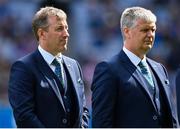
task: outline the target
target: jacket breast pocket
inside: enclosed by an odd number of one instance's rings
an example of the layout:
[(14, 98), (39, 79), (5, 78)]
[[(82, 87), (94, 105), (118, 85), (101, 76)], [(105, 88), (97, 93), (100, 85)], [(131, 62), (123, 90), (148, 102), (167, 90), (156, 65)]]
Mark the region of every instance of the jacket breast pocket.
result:
[(40, 86), (43, 88), (49, 88), (49, 86), (48, 82), (41, 80), (40, 82)]

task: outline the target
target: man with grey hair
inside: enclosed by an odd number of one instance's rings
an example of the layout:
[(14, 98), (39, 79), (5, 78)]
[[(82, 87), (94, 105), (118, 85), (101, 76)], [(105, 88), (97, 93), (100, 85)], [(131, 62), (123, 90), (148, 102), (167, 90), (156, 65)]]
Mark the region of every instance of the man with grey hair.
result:
[(33, 31), (36, 38), (39, 44), (37, 50), (15, 62), (12, 66), (10, 75), (8, 92), (9, 94), (9, 100), (12, 107), (17, 126), (21, 128), (47, 128), (73, 128), (88, 127), (89, 112), (86, 106), (84, 91), (84, 86), (81, 69), (79, 65), (75, 60), (61, 54), (67, 49), (67, 44), (69, 35), (68, 31), (67, 16), (63, 10), (52, 7), (44, 7), (39, 10), (35, 15), (32, 24)]
[(156, 17), (151, 11), (141, 7), (131, 7), (124, 10), (121, 17), (121, 30), (122, 32), (124, 45), (120, 53), (108, 61), (104, 61), (98, 64), (95, 69), (92, 85), (92, 127), (107, 127), (111, 128), (115, 127), (122, 128), (160, 128), (167, 127), (169, 128), (178, 126), (176, 107), (174, 100), (172, 96), (172, 92), (169, 84), (168, 77), (166, 70), (163, 65), (152, 60), (145, 56), (148, 52), (153, 46), (155, 37), (156, 25)]

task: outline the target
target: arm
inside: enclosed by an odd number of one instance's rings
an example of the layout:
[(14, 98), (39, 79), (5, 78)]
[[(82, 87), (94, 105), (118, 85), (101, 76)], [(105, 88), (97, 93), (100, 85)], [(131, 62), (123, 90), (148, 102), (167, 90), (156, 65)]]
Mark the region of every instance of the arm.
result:
[[(178, 69), (176, 76), (176, 85), (175, 83), (176, 89), (176, 97), (177, 109), (177, 113), (179, 121), (180, 121), (180, 69)], [(178, 124), (178, 129), (180, 127)]]
[(88, 128), (89, 122), (89, 117), (90, 119), (89, 112), (89, 111), (87, 107), (86, 108), (86, 103), (85, 96), (84, 94), (83, 101), (84, 99), (83, 104), (83, 109), (82, 120), (81, 127), (84, 128)]
[(101, 127), (108, 128), (112, 128), (114, 124), (113, 123), (115, 118), (114, 117), (115, 108), (116, 96), (117, 98), (116, 91), (117, 91), (116, 86), (117, 85), (112, 73), (110, 70), (109, 65), (106, 63), (101, 63), (97, 65), (94, 74), (93, 81), (91, 89), (92, 91), (92, 127), (99, 128), (103, 128)]
[[(178, 107), (177, 109), (178, 104), (176, 100), (177, 100), (176, 89), (175, 87), (175, 89), (172, 87), (170, 87), (170, 92), (169, 90), (170, 96), (169, 94), (170, 104), (169, 102), (172, 114), (173, 123), (173, 127), (176, 128), (178, 127), (179, 129), (178, 115)], [(169, 81), (168, 73), (165, 67), (161, 64), (162, 67), (164, 71), (166, 77)], [(172, 86), (171, 84), (170, 86)]]
[[(84, 128), (88, 128), (90, 116), (89, 113), (89, 111), (86, 105), (86, 100), (84, 92), (84, 87), (83, 90), (83, 111), (82, 118), (81, 127)], [(75, 63), (77, 63), (81, 78), (83, 78), (83, 76), (81, 68), (78, 62)]]
[(36, 115), (34, 110), (35, 108), (34, 84), (35, 82), (34, 77), (32, 73), (28, 68), (28, 66), (25, 66), (25, 64), (19, 61), (12, 65), (10, 76), (8, 93), (9, 97), (9, 100), (13, 110), (14, 116), (16, 121), (17, 127), (23, 128), (28, 127), (39, 127), (43, 128), (44, 126), (40, 121)]

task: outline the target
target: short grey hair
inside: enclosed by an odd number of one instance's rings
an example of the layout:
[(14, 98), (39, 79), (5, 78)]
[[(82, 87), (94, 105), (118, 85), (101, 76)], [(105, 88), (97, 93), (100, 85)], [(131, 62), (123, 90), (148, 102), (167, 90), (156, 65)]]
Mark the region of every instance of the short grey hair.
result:
[(132, 7), (125, 9), (122, 14), (121, 17), (120, 23), (121, 27), (121, 31), (124, 39), (124, 35), (123, 30), (125, 27), (131, 28), (135, 26), (136, 25), (136, 21), (139, 19), (140, 19), (144, 20), (148, 22), (152, 22), (156, 23), (157, 19), (155, 15), (156, 14), (153, 14), (150, 10), (140, 7)]
[(54, 7), (46, 6), (48, 7), (44, 7), (39, 10), (35, 15), (32, 22), (32, 29), (37, 40), (39, 41), (39, 38), (37, 32), (39, 28), (41, 28), (45, 30), (47, 30), (49, 25), (48, 21), (48, 17), (51, 16), (56, 16), (61, 20), (66, 20), (67, 16), (65, 12), (62, 10)]

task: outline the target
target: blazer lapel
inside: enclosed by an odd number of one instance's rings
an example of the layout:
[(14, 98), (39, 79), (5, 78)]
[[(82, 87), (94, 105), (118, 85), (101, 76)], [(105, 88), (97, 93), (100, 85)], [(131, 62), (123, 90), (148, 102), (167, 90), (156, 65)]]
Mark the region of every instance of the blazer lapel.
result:
[(145, 93), (150, 100), (152, 104), (155, 109), (156, 110), (157, 110), (155, 104), (153, 100), (153, 98), (150, 93), (148, 87), (149, 84), (147, 82), (143, 76), (137, 68), (130, 60), (124, 52), (125, 51), (121, 51), (120, 56), (120, 57), (122, 60), (124, 64), (124, 66), (128, 71), (135, 79), (140, 85), (143, 89), (144, 89)]
[(78, 93), (79, 93), (77, 85), (77, 82), (80, 80), (77, 80), (76, 76), (78, 75), (74, 75), (77, 73), (76, 72), (73, 67), (76, 67), (72, 65), (75, 65), (71, 63), (72, 62), (68, 60), (70, 59), (68, 59), (64, 56), (63, 55), (63, 59), (65, 66), (66, 66), (71, 78), (71, 79), (73, 83), (73, 85), (75, 89), (76, 95), (78, 99), (78, 103), (80, 108), (80, 97)]
[(60, 93), (59, 89), (55, 80), (56, 79), (51, 79), (46, 76), (45, 77), (47, 81), (48, 81), (52, 88), (58, 98), (58, 99), (62, 105), (62, 106), (65, 112), (66, 110), (66, 109), (64, 105), (64, 103), (62, 99), (62, 97)]
[(48, 82), (54, 92), (61, 104), (64, 110), (65, 111), (66, 111), (62, 98), (62, 97), (57, 84), (55, 78), (53, 78), (54, 74), (53, 76), (53, 72), (46, 62), (43, 58), (39, 51), (37, 49), (36, 54), (36, 61), (40, 70), (44, 76), (45, 78)]
[[(154, 63), (149, 59), (147, 59), (150, 66), (155, 73), (158, 77), (162, 85), (162, 87), (163, 89), (168, 102), (168, 105), (170, 108), (175, 119), (176, 117), (176, 115), (174, 114), (176, 114), (174, 110), (173, 111), (173, 107), (172, 103), (173, 99), (170, 98), (173, 98), (172, 93), (169, 92), (171, 92), (170, 89), (169, 85), (169, 81), (166, 77), (165, 79), (166, 74), (165, 76), (164, 71), (161, 72), (160, 70), (163, 68), (157, 67), (159, 66)], [(173, 103), (175, 103), (174, 101)]]
[(140, 72), (137, 68), (133, 74), (134, 78), (136, 78), (136, 81), (138, 81), (142, 87), (143, 89), (144, 87), (144, 89), (148, 95), (148, 96), (150, 99), (155, 109), (157, 110), (157, 109), (153, 100), (153, 97), (150, 92), (148, 86), (149, 88), (149, 84), (150, 85)]
[(161, 74), (163, 73), (160, 71), (162, 68), (160, 68), (155, 64), (152, 62), (150, 62), (152, 61), (148, 59), (147, 58), (148, 62), (149, 65), (158, 77), (162, 85), (164, 90), (165, 90), (165, 93), (169, 103), (170, 103), (170, 99), (168, 95), (169, 93), (169, 87), (170, 89), (169, 85), (169, 81), (166, 77), (165, 79), (165, 74)]

